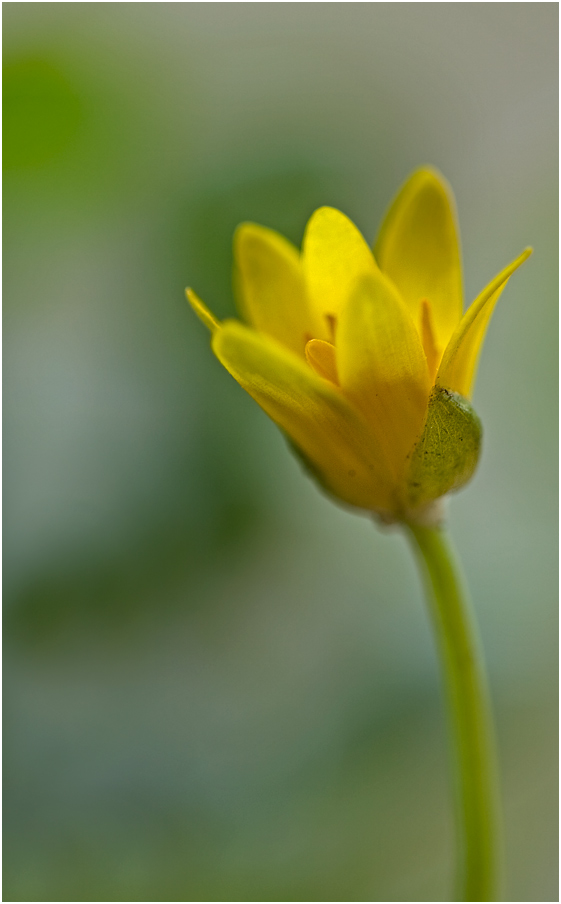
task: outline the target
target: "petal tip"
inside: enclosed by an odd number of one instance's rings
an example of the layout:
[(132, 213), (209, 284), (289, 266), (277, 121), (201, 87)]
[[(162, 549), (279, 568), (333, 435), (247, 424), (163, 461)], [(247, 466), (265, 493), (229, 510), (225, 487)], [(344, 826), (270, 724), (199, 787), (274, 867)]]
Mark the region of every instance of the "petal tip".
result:
[(193, 310), (199, 318), (210, 331), (211, 333), (215, 333), (220, 326), (220, 322), (206, 306), (193, 290), (189, 286), (185, 290), (186, 297)]
[(431, 164), (423, 164), (416, 168), (411, 175), (411, 178), (417, 177), (419, 178), (423, 177), (432, 178), (442, 179), (443, 177), (441, 172), (438, 168)]
[(446, 191), (450, 196), (452, 192), (448, 181), (440, 170), (436, 167), (430, 164), (425, 164), (414, 170), (404, 184), (404, 188), (410, 186), (411, 188), (418, 187), (420, 188), (423, 183), (431, 183)]
[(288, 258), (293, 264), (299, 260), (299, 250), (287, 239), (276, 230), (251, 221), (244, 221), (236, 227), (233, 238), (234, 256), (238, 264), (242, 266), (255, 257), (261, 258), (263, 254), (273, 253)]
[(323, 205), (312, 212), (305, 227), (304, 244), (308, 241), (312, 230), (317, 229), (318, 224), (331, 223), (335, 223), (339, 224), (342, 222), (348, 223), (349, 219), (341, 210), (329, 205)]
[(238, 224), (234, 231), (233, 240), (234, 249), (239, 248), (240, 244), (247, 238), (252, 237), (259, 234), (260, 227), (257, 224), (250, 221), (245, 221)]
[(274, 231), (266, 227), (252, 221), (244, 221), (238, 224), (234, 232), (233, 240), (234, 250), (239, 251), (242, 246), (247, 242), (266, 242), (277, 235)]
[(323, 221), (336, 227), (350, 228), (354, 231), (361, 232), (349, 216), (339, 209), (330, 205), (323, 205), (313, 211), (307, 222), (305, 232), (308, 232), (312, 223), (315, 226)]
[(317, 216), (330, 216), (334, 213), (339, 216), (344, 216), (347, 218), (345, 214), (337, 208), (336, 208), (331, 205), (322, 205), (315, 210), (312, 214), (310, 218), (311, 219)]

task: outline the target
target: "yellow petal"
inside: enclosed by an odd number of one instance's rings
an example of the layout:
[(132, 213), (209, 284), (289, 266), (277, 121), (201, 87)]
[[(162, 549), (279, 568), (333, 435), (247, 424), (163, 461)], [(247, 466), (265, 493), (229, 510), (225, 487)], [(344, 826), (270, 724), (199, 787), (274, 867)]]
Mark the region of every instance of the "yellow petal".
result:
[(227, 321), (214, 335), (212, 345), (216, 355), (229, 372), (287, 434), (320, 476), (323, 483), (336, 495), (350, 504), (363, 508), (390, 511), (393, 505), (389, 471), (366, 423), (335, 387), (320, 377), (306, 364), (275, 341), (235, 321)]
[(272, 230), (250, 223), (246, 223), (237, 228), (234, 240), (234, 251), (237, 270), (237, 284), (241, 293), (241, 304), (244, 315), (257, 330), (275, 338), (296, 353), (303, 356), (306, 342), (313, 337), (328, 338), (326, 325), (311, 314), (298, 250), (282, 236)]
[(358, 229), (344, 214), (334, 208), (323, 207), (315, 211), (307, 224), (303, 244), (303, 266), (310, 298), (316, 310), (325, 317), (337, 318), (348, 298), (357, 280), (361, 275), (378, 270), (373, 255), (367, 243)]
[(408, 311), (390, 281), (379, 272), (360, 280), (348, 305), (343, 309), (339, 323), (337, 339), (337, 360), (340, 383), (344, 393), (365, 415), (375, 430), (397, 477), (401, 476), (407, 457), (420, 433), (427, 406), (430, 386), (427, 364), (418, 333)]
[(446, 347), (436, 378), (436, 384), (442, 387), (456, 392), (469, 399), (471, 394), (480, 352), (487, 328), (496, 303), (510, 276), (532, 253), (532, 249), (528, 248), (496, 277), (483, 291), (470, 306)]
[(437, 343), (441, 353), (462, 315), (462, 281), (456, 210), (451, 188), (436, 170), (425, 168), (414, 172), (397, 195), (384, 220), (375, 247), (375, 257), (382, 271), (392, 279), (417, 323), (420, 299), (428, 298), (432, 310)]
[(336, 385), (339, 385), (336, 360), (336, 353), (334, 345), (328, 342), (322, 340), (312, 339), (307, 344), (305, 350), (307, 361), (319, 375), (330, 381)]
[(193, 290), (188, 287), (185, 291), (187, 299), (195, 312), (199, 318), (210, 331), (213, 332), (219, 327), (220, 323)]

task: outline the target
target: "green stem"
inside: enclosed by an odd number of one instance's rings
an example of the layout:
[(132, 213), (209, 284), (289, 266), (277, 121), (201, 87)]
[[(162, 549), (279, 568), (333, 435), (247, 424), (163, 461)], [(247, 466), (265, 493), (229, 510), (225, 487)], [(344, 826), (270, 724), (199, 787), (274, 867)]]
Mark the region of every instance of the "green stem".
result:
[(498, 892), (499, 831), (498, 778), (496, 768), (494, 742), (486, 678), (471, 609), (465, 593), (452, 550), (442, 529), (411, 524), (407, 524), (408, 534), (420, 562), (427, 590), (430, 610), (436, 634), (447, 698), (455, 769), (459, 852), (459, 884), (457, 901), (496, 901)]

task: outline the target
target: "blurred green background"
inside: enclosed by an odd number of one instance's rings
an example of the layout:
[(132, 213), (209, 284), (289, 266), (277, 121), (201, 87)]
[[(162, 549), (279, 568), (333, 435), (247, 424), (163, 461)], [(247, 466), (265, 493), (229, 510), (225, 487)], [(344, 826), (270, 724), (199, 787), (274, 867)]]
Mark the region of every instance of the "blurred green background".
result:
[(551, 3), (215, 3), (12, 3), (4, 5), (5, 593), (5, 900), (113, 900), (432, 901), (451, 897), (454, 845), (445, 735), (436, 660), (417, 574), (404, 538), (334, 506), (305, 477), (275, 427), (212, 357), (206, 331), (187, 308), (182, 291), (190, 283), (220, 316), (234, 312), (230, 281), (232, 230), (246, 218), (278, 229), (299, 244), (308, 215), (322, 203), (340, 207), (372, 238), (386, 206), (408, 173), (423, 162), (438, 166), (454, 186), (460, 211), (467, 300), (529, 243), (536, 254), (512, 279), (496, 312), (484, 351), (474, 402), (486, 428), (484, 454), (475, 480), (449, 505), (450, 524), (472, 588), (490, 672), (502, 762), (507, 850), (506, 901), (557, 901), (557, 450), (557, 4)]

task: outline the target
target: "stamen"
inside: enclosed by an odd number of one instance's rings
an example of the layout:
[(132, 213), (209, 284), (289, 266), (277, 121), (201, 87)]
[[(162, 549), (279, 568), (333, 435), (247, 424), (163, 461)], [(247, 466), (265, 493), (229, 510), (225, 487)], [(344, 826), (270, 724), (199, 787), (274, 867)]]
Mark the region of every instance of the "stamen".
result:
[(337, 323), (337, 319), (335, 315), (329, 313), (324, 315), (329, 331), (331, 341), (334, 345), (335, 341), (335, 334)]
[(441, 352), (436, 343), (434, 328), (432, 320), (432, 312), (430, 303), (427, 298), (423, 298), (420, 303), (420, 315), (421, 337), (427, 361), (430, 378), (433, 382), (441, 357)]
[(339, 382), (337, 368), (335, 347), (330, 343), (322, 340), (312, 339), (306, 345), (305, 350), (307, 361), (317, 374), (339, 387)]

